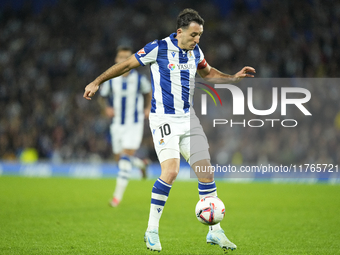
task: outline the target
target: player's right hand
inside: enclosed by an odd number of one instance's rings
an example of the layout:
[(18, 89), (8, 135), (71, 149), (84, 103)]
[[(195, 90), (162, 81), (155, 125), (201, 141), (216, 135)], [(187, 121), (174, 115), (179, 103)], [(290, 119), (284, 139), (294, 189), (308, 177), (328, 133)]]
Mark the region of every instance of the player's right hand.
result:
[(99, 89), (99, 85), (95, 84), (97, 83), (92, 82), (85, 87), (85, 91), (83, 97), (88, 100), (91, 100), (91, 97), (95, 95), (96, 91)]

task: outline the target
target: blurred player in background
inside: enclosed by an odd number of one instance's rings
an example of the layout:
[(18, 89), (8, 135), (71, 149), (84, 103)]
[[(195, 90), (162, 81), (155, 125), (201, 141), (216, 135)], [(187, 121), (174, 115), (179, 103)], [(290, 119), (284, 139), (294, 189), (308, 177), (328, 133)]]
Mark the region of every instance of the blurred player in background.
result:
[[(102, 82), (122, 74), (141, 65), (150, 64), (153, 90), (149, 120), (156, 152), (161, 165), (161, 175), (156, 181), (152, 189), (152, 195), (148, 226), (144, 238), (147, 248), (158, 251), (162, 250), (158, 232), (160, 219), (172, 185), (178, 174), (180, 165), (180, 153), (188, 161), (192, 168), (203, 167), (208, 170), (211, 165), (208, 142), (198, 119), (194, 113), (192, 102), (194, 87), (190, 85), (190, 80), (195, 78), (197, 72), (204, 79), (228, 79), (235, 82), (245, 77), (254, 77), (247, 72), (256, 72), (253, 67), (245, 67), (234, 75), (225, 74), (210, 66), (205, 59), (203, 53), (198, 45), (203, 29), (204, 21), (194, 9), (184, 9), (177, 18), (177, 32), (162, 40), (156, 40), (148, 44), (127, 60), (111, 67), (85, 87), (84, 98), (89, 99), (95, 94)], [(219, 224), (210, 227), (206, 239), (208, 243), (218, 244), (222, 249), (236, 249), (236, 245), (229, 240), (225, 235)], [(199, 197), (217, 196), (213, 173), (197, 173)]]
[[(143, 137), (144, 117), (148, 118), (151, 106), (151, 85), (145, 76), (141, 75), (135, 70), (131, 70), (118, 77), (108, 80), (101, 85), (100, 94), (107, 100), (100, 100), (107, 116), (113, 119), (110, 129), (113, 150), (115, 161), (118, 162), (119, 172), (117, 177), (115, 190), (110, 205), (114, 207), (118, 206), (122, 199), (130, 177), (130, 173), (133, 166), (140, 168), (144, 179), (146, 176), (146, 169), (149, 163), (148, 159), (142, 160), (134, 156), (136, 151), (140, 146)], [(133, 53), (131, 47), (121, 46), (117, 48), (117, 54), (115, 59), (115, 63), (119, 63), (129, 58)]]

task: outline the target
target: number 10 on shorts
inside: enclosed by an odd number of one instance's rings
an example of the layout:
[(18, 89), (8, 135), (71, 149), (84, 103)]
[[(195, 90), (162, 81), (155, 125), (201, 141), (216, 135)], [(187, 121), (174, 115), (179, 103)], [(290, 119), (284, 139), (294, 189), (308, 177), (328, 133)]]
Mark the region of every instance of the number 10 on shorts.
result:
[(171, 134), (171, 132), (170, 125), (168, 124), (164, 124), (164, 125), (159, 127), (159, 128), (161, 132), (161, 138), (165, 138), (163, 137)]

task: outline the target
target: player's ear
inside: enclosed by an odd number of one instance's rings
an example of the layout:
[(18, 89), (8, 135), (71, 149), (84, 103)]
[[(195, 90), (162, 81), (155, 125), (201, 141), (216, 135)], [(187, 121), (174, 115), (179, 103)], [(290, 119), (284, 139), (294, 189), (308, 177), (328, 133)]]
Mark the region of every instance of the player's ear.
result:
[(177, 35), (181, 34), (183, 32), (182, 28), (178, 28), (177, 31)]

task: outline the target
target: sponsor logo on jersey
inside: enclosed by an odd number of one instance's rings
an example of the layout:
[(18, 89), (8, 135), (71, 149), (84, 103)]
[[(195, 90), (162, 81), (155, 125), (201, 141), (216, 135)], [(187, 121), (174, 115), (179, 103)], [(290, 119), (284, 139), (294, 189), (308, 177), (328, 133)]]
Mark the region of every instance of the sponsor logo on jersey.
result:
[(169, 64), (168, 67), (169, 70), (173, 71), (175, 68), (175, 64)]
[(196, 65), (194, 64), (174, 64), (170, 63), (168, 66), (168, 68), (170, 71), (174, 71), (176, 69), (181, 70), (185, 70), (196, 69)]
[(175, 57), (176, 53), (175, 52), (171, 52), (172, 57)]
[(196, 69), (196, 65), (194, 64), (177, 64), (176, 66), (179, 70), (183, 70)]
[(137, 52), (137, 55), (142, 56), (140, 55), (145, 54), (144, 48), (143, 48)]

